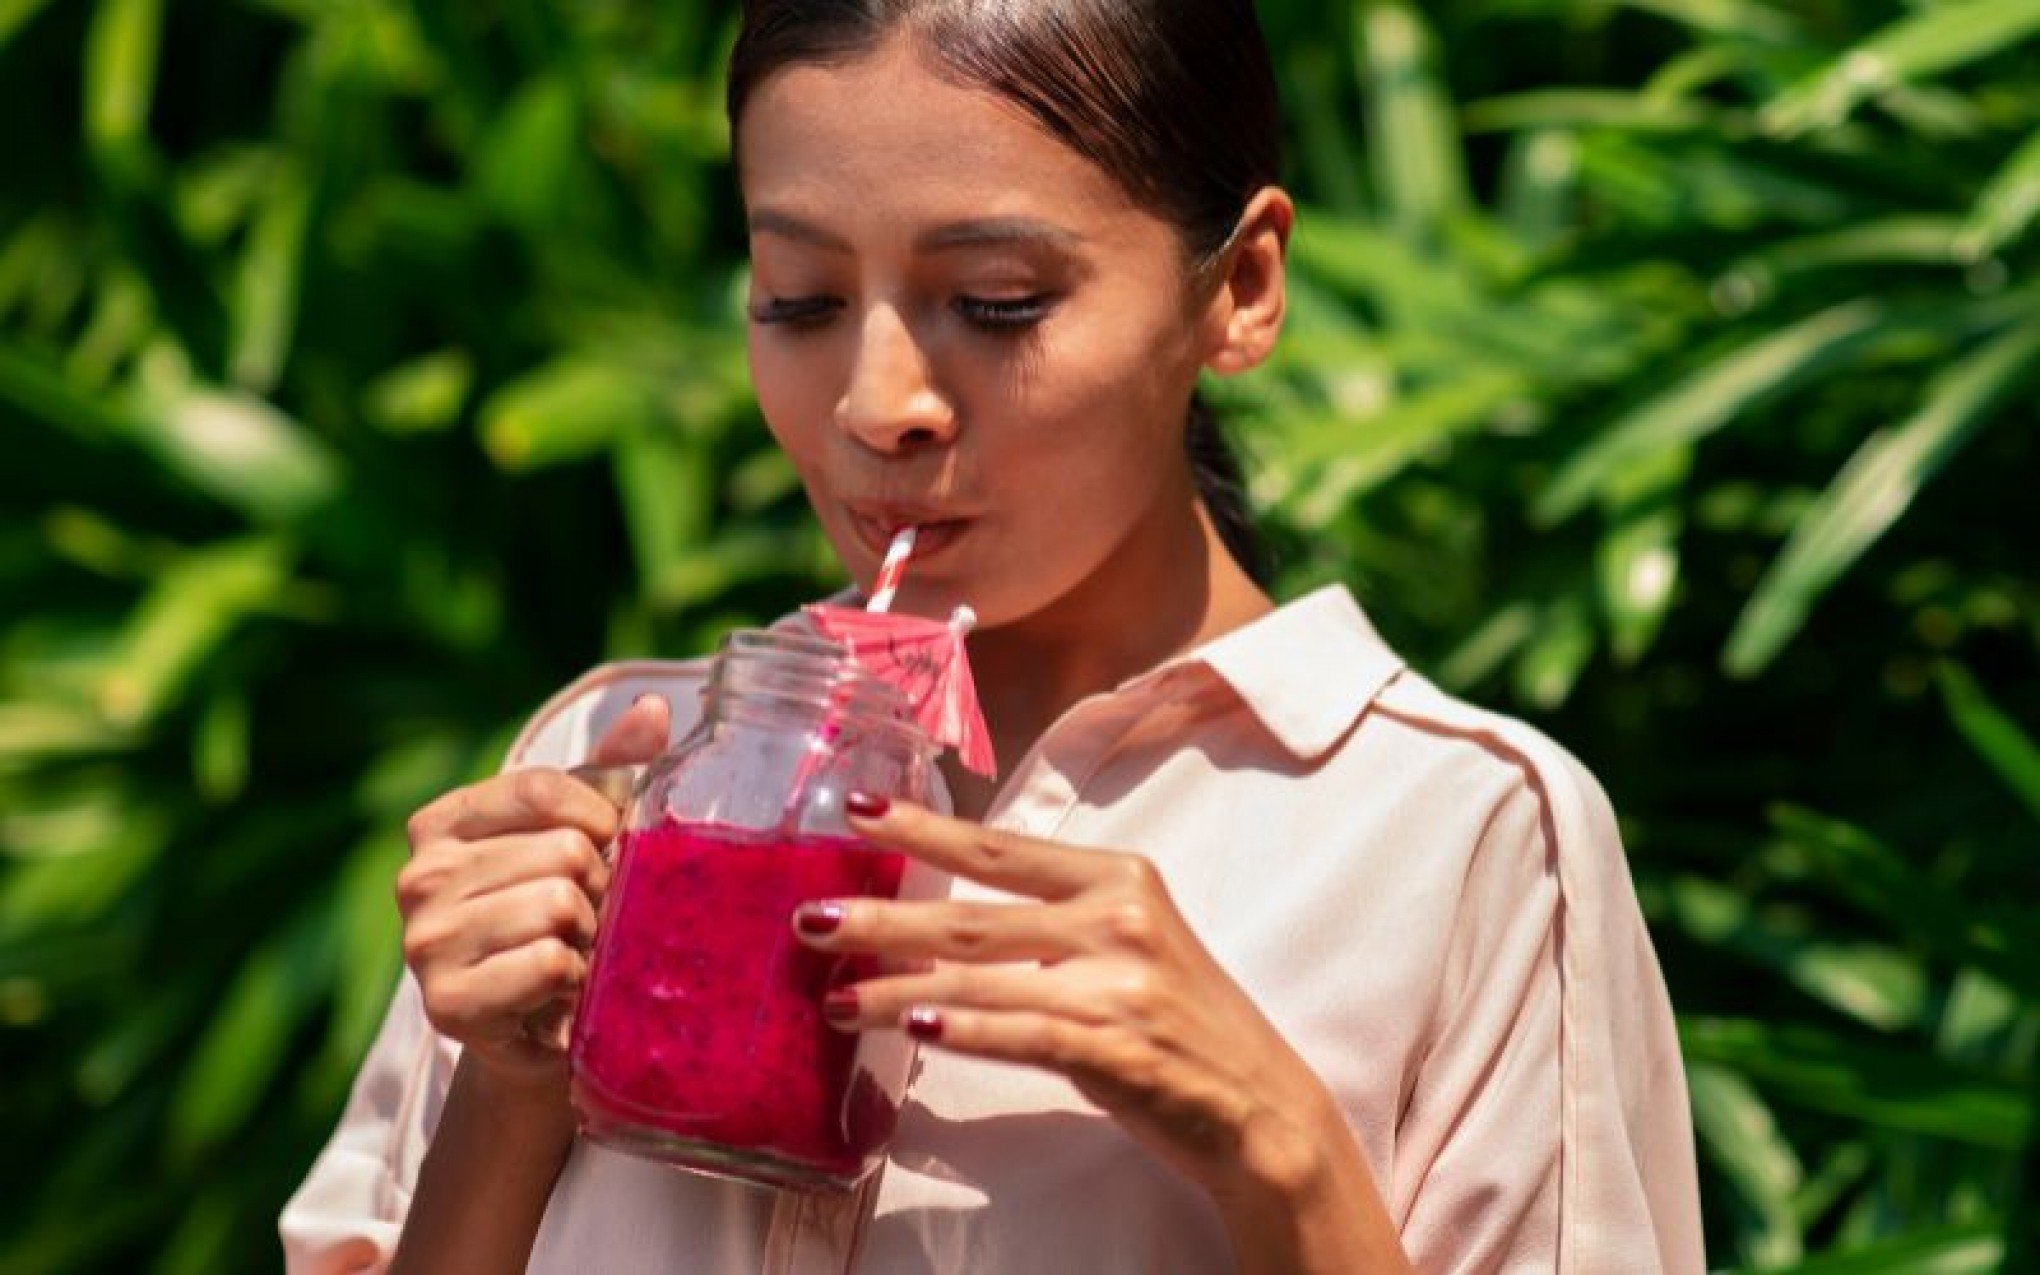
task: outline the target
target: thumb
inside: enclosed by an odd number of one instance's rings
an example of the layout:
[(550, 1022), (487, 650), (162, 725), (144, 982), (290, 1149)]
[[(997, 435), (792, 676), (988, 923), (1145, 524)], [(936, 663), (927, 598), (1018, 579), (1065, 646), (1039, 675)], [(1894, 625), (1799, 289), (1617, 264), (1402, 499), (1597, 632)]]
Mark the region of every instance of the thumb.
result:
[(670, 737), (672, 714), (670, 703), (662, 694), (648, 693), (639, 697), (608, 729), (592, 750), (589, 761), (598, 765), (631, 765), (653, 761), (667, 749)]

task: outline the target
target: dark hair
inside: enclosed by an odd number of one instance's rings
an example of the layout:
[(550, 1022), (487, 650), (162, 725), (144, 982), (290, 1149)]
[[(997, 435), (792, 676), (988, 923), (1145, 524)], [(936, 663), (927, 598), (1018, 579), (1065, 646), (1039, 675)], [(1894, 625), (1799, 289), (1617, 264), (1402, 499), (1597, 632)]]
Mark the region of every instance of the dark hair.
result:
[[(853, 61), (904, 27), (920, 40), (936, 69), (958, 83), (996, 93), (1020, 105), (1047, 131), (1098, 164), (1138, 201), (1180, 229), (1188, 268), (1202, 273), (1227, 249), (1251, 196), (1279, 178), (1282, 157), (1279, 100), (1270, 58), (1251, 0), (744, 0), (742, 27), (732, 55), (727, 106), (733, 132), (748, 98), (768, 76), (793, 65)], [(1246, 501), (1241, 464), (1215, 415), (1194, 395), (1186, 428), (1187, 450), (1199, 491), (1229, 551), (1257, 581), (1266, 582), (1267, 558)]]

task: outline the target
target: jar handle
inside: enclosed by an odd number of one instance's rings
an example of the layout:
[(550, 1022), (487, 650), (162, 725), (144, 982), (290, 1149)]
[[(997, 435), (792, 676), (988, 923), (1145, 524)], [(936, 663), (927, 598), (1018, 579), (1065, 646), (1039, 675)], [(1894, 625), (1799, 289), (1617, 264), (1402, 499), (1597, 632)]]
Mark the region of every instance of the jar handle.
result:
[(627, 811), (648, 768), (641, 764), (585, 764), (569, 768), (566, 772), (569, 776), (592, 788), (621, 811)]

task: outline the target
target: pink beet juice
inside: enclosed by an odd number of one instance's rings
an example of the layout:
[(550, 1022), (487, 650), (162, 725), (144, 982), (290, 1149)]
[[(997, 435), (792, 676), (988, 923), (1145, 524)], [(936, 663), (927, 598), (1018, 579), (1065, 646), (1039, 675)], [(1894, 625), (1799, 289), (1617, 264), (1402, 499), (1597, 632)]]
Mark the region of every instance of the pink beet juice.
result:
[(787, 835), (670, 819), (625, 835), (588, 982), (577, 1012), (572, 1047), (575, 1096), (586, 1130), (597, 1139), (679, 1164), (786, 1185), (851, 1182), (872, 1165), (891, 1135), (898, 1113), (886, 1074), (898, 1068), (898, 1042), (837, 1031), (821, 1015), (823, 994), (877, 972), (869, 960), (818, 953), (795, 939), (790, 920), (803, 902), (855, 896), (898, 897), (906, 861), (845, 835)]
[(899, 686), (866, 670), (841, 643), (797, 632), (744, 630), (727, 637), (710, 667), (696, 728), (640, 777), (630, 800), (615, 875), (604, 903), (588, 981), (579, 998), (570, 1048), (572, 1095), (584, 1137), (601, 1145), (683, 1168), (780, 1186), (841, 1189), (855, 1185), (884, 1158), (910, 1077), (913, 1043), (900, 1032), (840, 1033), (822, 1015), (825, 994), (878, 972), (874, 960), (827, 955), (798, 941), (791, 920), (805, 902), (857, 896), (930, 898), (947, 888), (946, 877), (852, 837), (845, 816), (849, 796), (857, 792), (925, 803), (935, 794), (937, 748)]

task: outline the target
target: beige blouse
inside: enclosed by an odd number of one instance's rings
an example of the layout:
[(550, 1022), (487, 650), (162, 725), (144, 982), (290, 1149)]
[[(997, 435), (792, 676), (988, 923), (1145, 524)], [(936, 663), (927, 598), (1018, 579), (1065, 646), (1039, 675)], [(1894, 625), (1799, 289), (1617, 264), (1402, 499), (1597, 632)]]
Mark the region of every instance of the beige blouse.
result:
[[(1670, 1008), (1608, 804), (1596, 783), (1566, 752), (1524, 725), (1457, 702), (1401, 664), (1343, 589), (1326, 589), (1071, 710), (1009, 776), (987, 823), (1072, 844), (1136, 850), (1151, 856), (1198, 935), (1334, 1092), (1371, 1164), (1407, 1251), (1423, 1272), (1693, 1273), (1704, 1265), (1688, 1105)], [(781, 1194), (686, 1174), (577, 1143), (554, 1192), (528, 1269), (541, 1275), (1132, 1272), (1185, 1275), (1234, 1269), (1216, 1210), (1055, 1075), (927, 1050), (909, 1094), (890, 1161), (861, 1194), (839, 1197)], [(334, 1135), (281, 1217), (289, 1270), (307, 1275), (380, 1270), (392, 1249), (455, 1064), (457, 1047), (432, 1031), (406, 975)], [(510, 766), (572, 765), (634, 697), (653, 689), (672, 698), (680, 732), (692, 723), (702, 664), (629, 663), (597, 669), (547, 705), (513, 747)], [(965, 882), (958, 897), (999, 897)]]

